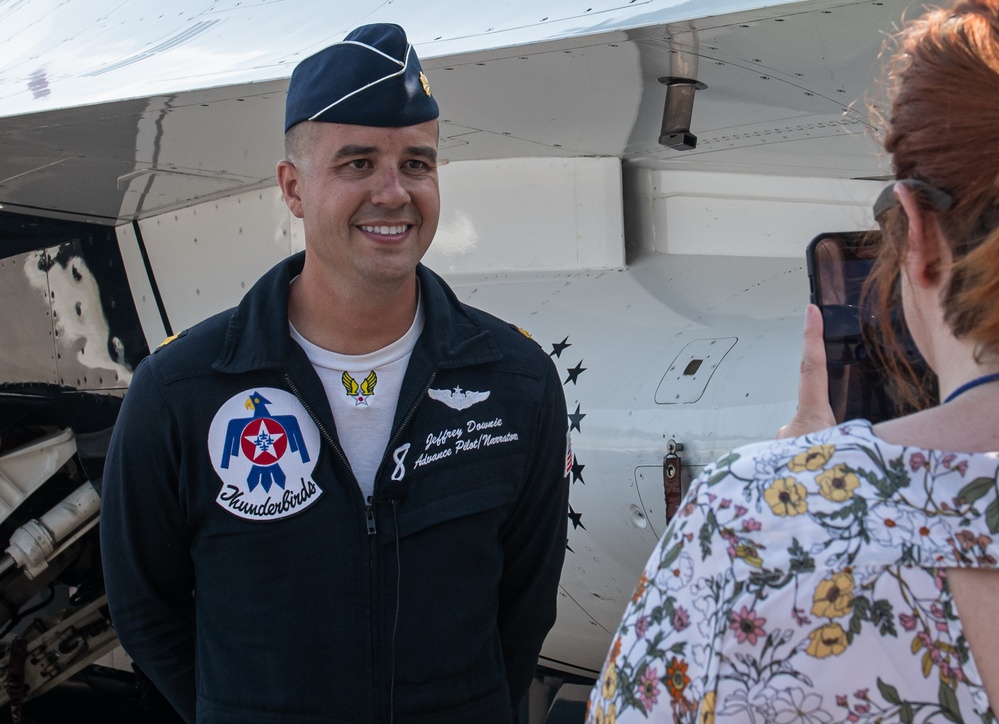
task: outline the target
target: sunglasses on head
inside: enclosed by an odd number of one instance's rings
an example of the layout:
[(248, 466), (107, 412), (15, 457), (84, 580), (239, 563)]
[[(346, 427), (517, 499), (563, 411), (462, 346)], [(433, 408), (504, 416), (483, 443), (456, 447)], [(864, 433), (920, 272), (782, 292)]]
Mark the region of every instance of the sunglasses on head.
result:
[(949, 193), (917, 179), (908, 178), (898, 180), (885, 187), (879, 195), (873, 207), (875, 221), (880, 223), (884, 214), (898, 204), (898, 200), (894, 193), (895, 184), (902, 184), (911, 190), (921, 195), (938, 211), (947, 211), (954, 205), (955, 200)]

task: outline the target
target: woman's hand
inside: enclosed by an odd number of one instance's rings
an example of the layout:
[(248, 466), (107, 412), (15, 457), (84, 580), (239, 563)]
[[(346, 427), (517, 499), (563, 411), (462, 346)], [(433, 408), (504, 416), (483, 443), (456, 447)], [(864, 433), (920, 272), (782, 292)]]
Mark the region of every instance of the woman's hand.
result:
[(776, 438), (794, 437), (829, 427), (836, 423), (829, 400), (825, 350), (823, 339), (823, 325), (821, 313), (817, 306), (810, 304), (806, 306), (803, 347), (798, 390), (798, 405), (796, 413), (790, 422), (779, 429)]

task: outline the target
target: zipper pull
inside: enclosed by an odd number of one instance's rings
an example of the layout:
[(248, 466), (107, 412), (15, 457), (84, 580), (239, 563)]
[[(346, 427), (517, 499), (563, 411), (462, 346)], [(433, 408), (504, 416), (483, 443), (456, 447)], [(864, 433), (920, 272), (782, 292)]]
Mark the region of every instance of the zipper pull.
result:
[(366, 523), (368, 535), (374, 535), (377, 533), (375, 519), (375, 514), (373, 501), (371, 496), (368, 496), (365, 508)]

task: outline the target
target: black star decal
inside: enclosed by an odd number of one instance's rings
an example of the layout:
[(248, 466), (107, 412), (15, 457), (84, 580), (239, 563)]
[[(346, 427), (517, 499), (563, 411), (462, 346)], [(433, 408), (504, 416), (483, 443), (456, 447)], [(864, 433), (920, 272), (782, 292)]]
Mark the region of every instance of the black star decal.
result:
[(553, 349), (549, 356), (555, 356), (556, 358), (560, 358), (561, 353), (568, 347), (573, 345), (567, 342), (568, 338), (569, 337), (565, 337), (560, 343), (555, 343), (552, 345)]
[(577, 481), (582, 482), (585, 486), (585, 482), (582, 477), (582, 472), (585, 466), (579, 462), (578, 457), (574, 456), (572, 468), (573, 484)]
[(568, 538), (567, 537), (566, 546), (566, 550), (572, 553), (574, 553), (574, 550), (570, 547), (568, 542)]
[(569, 507), (569, 512), (568, 516), (573, 525), (574, 530), (581, 527), (586, 530), (585, 526), (581, 522), (582, 514), (575, 512), (571, 505)]
[(581, 433), (581, 429), (580, 425), (582, 420), (587, 414), (580, 412), (580, 406), (577, 402), (577, 407), (574, 413), (570, 413), (568, 416), (571, 423), (570, 430), (575, 430)]
[(575, 385), (578, 377), (581, 373), (587, 369), (582, 366), (582, 359), (576, 366), (568, 370), (568, 375), (566, 379), (563, 384), (567, 384), (571, 381)]

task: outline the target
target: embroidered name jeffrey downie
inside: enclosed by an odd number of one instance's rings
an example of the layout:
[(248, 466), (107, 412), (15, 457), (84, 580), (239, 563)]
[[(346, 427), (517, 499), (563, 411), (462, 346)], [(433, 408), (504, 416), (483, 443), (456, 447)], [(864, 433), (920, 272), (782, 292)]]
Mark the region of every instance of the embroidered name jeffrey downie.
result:
[(273, 388), (257, 388), (234, 395), (220, 407), (213, 418), (209, 432), (209, 452), (213, 466), (223, 483), (215, 502), (231, 513), (247, 520), (275, 520), (298, 513), (316, 501), (323, 493), (312, 477), (319, 448), (319, 431), (300, 402), (288, 392)]

